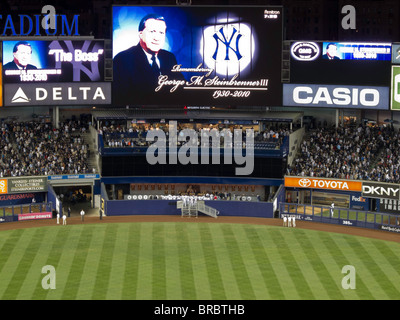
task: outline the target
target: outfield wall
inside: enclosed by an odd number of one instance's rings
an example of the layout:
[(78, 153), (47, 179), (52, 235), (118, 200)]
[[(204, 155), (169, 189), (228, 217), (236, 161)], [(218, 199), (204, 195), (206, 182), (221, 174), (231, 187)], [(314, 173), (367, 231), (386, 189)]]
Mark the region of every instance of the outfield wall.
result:
[(298, 220), (310, 221), (348, 226), (382, 230), (400, 233), (400, 215), (396, 214), (391, 214), (358, 210), (338, 208), (336, 207), (332, 216), (329, 207), (287, 203), (280, 203), (280, 218), (287, 216), (294, 216)]
[[(176, 208), (177, 204), (177, 201), (165, 200), (109, 200), (105, 202), (105, 212), (107, 216), (134, 215), (181, 215), (181, 211)], [(258, 202), (213, 200), (211, 201), (205, 201), (205, 205), (209, 206), (216, 209), (220, 212), (219, 216), (237, 216), (252, 217), (273, 218), (273, 204), (269, 202)]]

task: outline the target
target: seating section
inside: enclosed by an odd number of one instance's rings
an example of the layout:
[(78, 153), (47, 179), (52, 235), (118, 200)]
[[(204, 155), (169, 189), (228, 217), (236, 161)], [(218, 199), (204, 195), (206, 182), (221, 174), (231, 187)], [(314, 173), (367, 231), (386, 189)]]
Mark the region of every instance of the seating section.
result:
[(310, 131), (304, 136), (299, 153), (291, 165), (287, 170), (287, 175), (362, 180), (368, 180), (392, 183), (400, 183), (400, 176), (399, 131), (394, 129), (390, 126), (360, 126), (356, 127), (322, 128)]
[[(108, 126), (104, 126), (98, 131), (103, 135), (104, 147), (108, 148), (147, 147), (153, 143), (152, 141), (146, 141), (146, 135), (149, 130), (163, 130), (168, 141), (169, 136), (167, 127), (160, 128), (151, 126), (150, 128), (139, 127), (127, 129), (126, 127), (118, 125), (112, 125)], [(287, 126), (281, 126), (277, 128), (269, 128), (261, 132), (254, 131), (253, 136), (254, 143), (249, 145), (247, 143), (247, 147), (254, 147), (254, 149), (265, 150), (274, 150), (279, 149), (283, 142), (284, 137), (288, 136), (291, 132)], [(237, 136), (237, 132), (234, 132), (232, 128), (229, 128), (231, 132), (232, 141), (243, 141), (242, 144), (236, 144), (236, 146), (246, 147), (247, 132), (244, 128), (242, 131), (242, 136)], [(210, 128), (203, 128), (201, 129), (196, 129), (198, 140), (197, 144), (200, 146), (202, 142), (201, 140), (202, 134), (201, 130), (210, 130)], [(223, 129), (218, 128), (218, 135), (220, 138), (220, 147), (224, 147), (223, 133), (224, 135)], [(180, 131), (186, 128), (180, 127), (177, 131), (182, 135), (184, 134)], [(185, 142), (178, 141), (178, 146), (184, 144)], [(213, 147), (211, 140), (209, 143), (209, 148)]]
[(89, 166), (90, 149), (88, 143), (84, 141), (83, 136), (88, 129), (88, 123), (84, 123), (79, 121), (68, 121), (60, 123), (59, 128), (55, 128), (52, 124), (41, 121), (14, 122), (2, 122), (0, 125), (1, 135), (0, 144), (1, 148), (0, 161), (0, 177), (7, 177), (45, 175), (53, 175), (87, 173), (93, 173), (94, 169)]

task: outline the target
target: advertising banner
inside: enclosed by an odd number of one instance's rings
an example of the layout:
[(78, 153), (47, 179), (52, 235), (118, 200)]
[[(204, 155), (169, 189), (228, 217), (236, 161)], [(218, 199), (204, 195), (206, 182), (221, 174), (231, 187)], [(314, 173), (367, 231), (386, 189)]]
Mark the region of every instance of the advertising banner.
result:
[(183, 6), (173, 7), (153, 6), (113, 6), (113, 35), (112, 39), (113, 53), (113, 104), (117, 106), (134, 105), (231, 105), (252, 106), (256, 105), (271, 106), (281, 105), (282, 88), (281, 81), (282, 29), (282, 7), (251, 7), (239, 6), (221, 7), (215, 6), (209, 7)]
[(18, 214), (18, 221), (30, 220), (47, 219), (51, 219), (52, 217), (52, 213), (50, 212), (43, 212), (41, 213), (32, 213), (22, 214)]
[(9, 84), (4, 84), (4, 106), (34, 106), (55, 105), (59, 106), (64, 105), (107, 105), (111, 104), (111, 83), (109, 82), (96, 83), (86, 82), (72, 82), (70, 83), (43, 83)]
[(285, 177), (284, 182), (285, 187), (304, 188), (311, 188), (332, 190), (349, 191), (356, 191), (360, 192), (362, 189), (362, 182), (360, 181), (333, 179), (318, 178), (302, 177)]
[[(42, 202), (44, 202), (44, 195), (40, 193), (20, 193), (18, 194), (8, 194), (0, 195), (0, 206), (12, 206), (24, 204), (30, 204), (32, 203), (32, 199), (35, 198), (37, 203)], [(0, 209), (0, 213), (1, 215), (1, 211)]]
[(393, 43), (392, 46), (392, 64), (400, 64), (400, 43)]
[(350, 197), (350, 208), (366, 210), (366, 211), (369, 210), (369, 202), (367, 198), (363, 197), (362, 197), (360, 193), (356, 193), (358, 194), (352, 194)]
[(391, 104), (390, 106), (391, 110), (400, 110), (400, 66), (392, 66), (391, 85)]
[(7, 222), (12, 222), (19, 221), (16, 219), (19, 219), (15, 216), (5, 216), (1, 217), (0, 215), (0, 223)]
[(400, 213), (400, 200), (386, 199), (380, 199), (379, 202), (379, 211), (387, 213), (396, 213), (396, 214)]
[(6, 193), (14, 193), (35, 192), (46, 192), (47, 190), (47, 177), (33, 177), (25, 178), (21, 177), (19, 178), (9, 178), (7, 179), (8, 187), (8, 192)]
[(400, 185), (396, 184), (383, 183), (375, 182), (363, 181), (362, 190), (362, 196), (364, 197), (373, 198), (386, 199), (399, 200), (400, 198)]
[(3, 83), (27, 83), (81, 82), (100, 82), (104, 81), (104, 40), (57, 40), (51, 41), (34, 40), (30, 41), (3, 41)]
[(6, 179), (0, 179), (0, 194), (7, 194), (8, 192), (8, 180)]
[(283, 106), (314, 107), (347, 108), (346, 109), (354, 108), (361, 109), (386, 110), (389, 110), (389, 87), (363, 86), (331, 85), (315, 84), (293, 84), (283, 83)]

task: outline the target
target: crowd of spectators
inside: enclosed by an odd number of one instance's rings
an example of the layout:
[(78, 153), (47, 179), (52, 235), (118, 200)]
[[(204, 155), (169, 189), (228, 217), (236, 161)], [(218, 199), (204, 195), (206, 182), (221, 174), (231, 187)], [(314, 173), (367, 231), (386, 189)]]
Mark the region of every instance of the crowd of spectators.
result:
[[(194, 145), (202, 146), (202, 142), (207, 140), (201, 137), (206, 137), (208, 132), (209, 134), (213, 128), (218, 130), (213, 132), (219, 140), (220, 147), (224, 147), (224, 142), (225, 134), (228, 133), (233, 141), (242, 141), (242, 146), (245, 147), (247, 139), (248, 138), (252, 137), (255, 144), (264, 144), (268, 143), (273, 149), (278, 148), (282, 145), (284, 137), (288, 136), (291, 132), (288, 125), (278, 125), (269, 127), (262, 131), (254, 130), (252, 127), (248, 132), (245, 128), (241, 128), (240, 131), (234, 129), (240, 129), (238, 128), (231, 127), (221, 128), (212, 125), (194, 129), (197, 134), (197, 140), (193, 141)], [(164, 133), (167, 140), (169, 139), (169, 130), (167, 126), (152, 125), (147, 127), (144, 126), (128, 127), (121, 125), (112, 125), (108, 126), (104, 126), (98, 131), (103, 135), (104, 145), (106, 147), (135, 147), (148, 146), (153, 143), (153, 141), (146, 141), (147, 132), (154, 130), (162, 130)], [(178, 124), (177, 133), (179, 137), (184, 137), (186, 127)], [(177, 141), (178, 146), (186, 142)], [(211, 142), (207, 142), (211, 148), (212, 146)], [(227, 131), (223, 129), (229, 129)]]
[(90, 154), (89, 147), (83, 140), (80, 135), (88, 129), (88, 124), (77, 121), (66, 121), (60, 124), (59, 128), (55, 128), (51, 123), (33, 121), (19, 122), (1, 123), (1, 136), (0, 143), (1, 147), (0, 166), (0, 177), (6, 177), (44, 175), (72, 174), (85, 173), (94, 173), (93, 168), (89, 168), (88, 161)]
[(300, 153), (288, 168), (288, 175), (346, 179), (363, 180), (367, 180), (396, 183), (400, 182), (400, 164), (399, 141), (400, 133), (390, 126), (376, 126), (372, 127), (359, 125), (358, 127), (337, 127), (323, 128), (311, 131), (307, 134), (301, 145)]
[[(392, 183), (400, 183), (400, 130), (396, 130), (391, 126), (366, 126), (360, 125), (353, 127), (325, 127), (308, 131), (301, 144), (299, 154), (287, 170), (287, 175), (360, 180), (368, 180)], [(89, 147), (80, 136), (88, 130), (89, 123), (77, 120), (68, 120), (59, 124), (59, 128), (55, 128), (51, 123), (36, 121), (0, 123), (0, 177), (94, 173), (95, 169), (89, 167), (88, 160), (90, 156)], [(125, 147), (146, 146), (154, 142), (145, 141), (149, 130), (163, 130), (167, 138), (169, 133), (167, 126), (138, 126), (129, 128), (120, 125), (102, 126), (99, 131), (103, 136), (105, 147)], [(253, 130), (249, 132), (242, 130), (242, 137), (234, 136), (235, 132), (232, 126), (228, 132), (217, 126), (210, 126), (197, 129), (197, 145), (201, 146), (201, 136), (206, 133), (201, 129), (210, 130), (216, 128), (222, 147), (224, 135), (229, 132), (233, 141), (240, 138), (245, 143), (248, 134), (253, 134), (254, 143), (273, 143), (279, 147), (285, 137), (292, 132), (287, 126), (282, 125), (268, 127), (263, 131)], [(177, 133), (183, 135), (185, 127), (178, 125)]]

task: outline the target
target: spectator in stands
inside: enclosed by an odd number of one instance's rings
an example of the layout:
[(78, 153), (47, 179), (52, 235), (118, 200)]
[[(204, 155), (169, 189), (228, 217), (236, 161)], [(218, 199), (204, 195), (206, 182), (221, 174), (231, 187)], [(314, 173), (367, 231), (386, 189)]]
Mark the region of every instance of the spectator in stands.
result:
[(309, 133), (309, 137), (302, 142), (299, 155), (288, 169), (288, 174), (304, 176), (348, 179), (361, 180), (371, 180), (389, 182), (399, 182), (399, 176), (398, 171), (400, 163), (399, 158), (396, 156), (398, 148), (399, 135), (389, 127), (368, 127), (360, 126), (356, 128), (323, 128)]
[(60, 125), (61, 131), (49, 124), (33, 121), (26, 122), (14, 122), (6, 124), (2, 123), (2, 133), (0, 143), (1, 148), (0, 161), (0, 172), (3, 177), (14, 176), (46, 175), (65, 174), (90, 173), (88, 162), (88, 155), (86, 147), (82, 147), (83, 141), (80, 137), (72, 136), (69, 132), (69, 128), (78, 128), (85, 124), (72, 122)]

